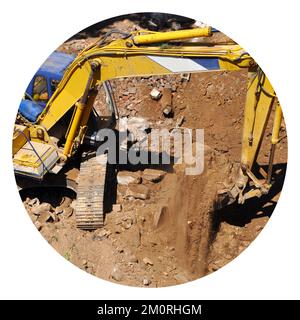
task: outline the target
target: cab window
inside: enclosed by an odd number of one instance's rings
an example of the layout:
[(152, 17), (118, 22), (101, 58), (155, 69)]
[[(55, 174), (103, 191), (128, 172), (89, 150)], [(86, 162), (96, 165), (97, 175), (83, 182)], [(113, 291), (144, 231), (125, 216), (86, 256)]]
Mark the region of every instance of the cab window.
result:
[(37, 101), (47, 101), (48, 99), (47, 85), (47, 81), (45, 77), (41, 76), (36, 76), (35, 81), (34, 79), (33, 94), (33, 99)]

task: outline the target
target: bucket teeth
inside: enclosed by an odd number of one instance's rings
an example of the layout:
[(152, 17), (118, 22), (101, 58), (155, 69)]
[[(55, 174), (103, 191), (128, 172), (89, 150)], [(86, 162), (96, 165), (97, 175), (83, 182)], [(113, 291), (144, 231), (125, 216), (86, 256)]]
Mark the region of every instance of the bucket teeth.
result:
[(78, 179), (77, 196), (75, 214), (77, 227), (84, 230), (92, 230), (103, 227), (104, 223), (104, 197), (107, 166), (107, 155), (103, 154), (90, 159), (82, 163), (80, 167), (80, 171)]

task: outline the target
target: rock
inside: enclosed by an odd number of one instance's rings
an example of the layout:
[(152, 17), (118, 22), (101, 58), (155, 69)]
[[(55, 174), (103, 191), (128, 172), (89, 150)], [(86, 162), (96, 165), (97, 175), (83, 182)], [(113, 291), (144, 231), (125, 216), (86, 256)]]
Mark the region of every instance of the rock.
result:
[(48, 203), (41, 203), (41, 204), (34, 206), (31, 210), (31, 212), (35, 215), (39, 215), (43, 212), (46, 212), (51, 210), (51, 205)]
[(136, 199), (140, 199), (145, 200), (149, 198), (150, 194), (149, 190), (146, 186), (142, 185), (129, 185), (127, 190), (126, 191), (126, 197), (132, 197)]
[(124, 229), (128, 229), (132, 226), (133, 222), (133, 221), (130, 217), (126, 217), (121, 220), (123, 220), (122, 225), (124, 228)]
[(206, 95), (208, 98), (212, 98), (211, 97), (213, 94), (215, 89), (212, 83), (208, 83), (207, 87), (206, 88)]
[(151, 280), (148, 278), (146, 276), (143, 280), (143, 285), (147, 286), (151, 284)]
[(163, 206), (164, 207), (157, 208), (159, 209), (155, 211), (153, 218), (153, 224), (155, 228), (159, 226), (164, 216), (166, 215), (167, 211), (167, 207)]
[(116, 234), (120, 234), (123, 230), (123, 228), (119, 225), (117, 225), (114, 230), (114, 231)]
[(89, 267), (88, 266), (88, 261), (84, 259), (82, 261), (82, 266), (85, 268)]
[(130, 111), (134, 110), (134, 106), (131, 102), (130, 104), (126, 106), (126, 109)]
[(166, 172), (161, 170), (151, 169), (145, 169), (143, 172), (142, 178), (145, 180), (152, 182), (157, 182), (161, 181), (166, 174)]
[(183, 73), (179, 76), (181, 76), (181, 81), (189, 81), (190, 79), (191, 74), (189, 73)]
[(42, 228), (42, 224), (38, 221), (37, 220), (34, 224), (35, 226), (38, 230), (39, 232)]
[(162, 94), (157, 88), (153, 88), (150, 93), (151, 98), (154, 100), (159, 100), (161, 98)]
[(63, 210), (63, 215), (68, 218), (71, 216), (72, 216), (73, 212), (74, 211), (72, 207), (68, 207)]
[(128, 91), (130, 94), (135, 94), (137, 90), (136, 87), (130, 87), (129, 86)]
[(175, 276), (174, 274), (174, 278), (181, 283), (185, 283), (189, 281), (189, 279), (182, 273), (177, 273)]
[(60, 207), (64, 209), (65, 208), (69, 207), (72, 202), (72, 199), (68, 197), (63, 197), (61, 203), (60, 202)]
[(194, 223), (192, 222), (194, 221), (188, 220), (187, 223), (190, 228), (192, 228)]
[(74, 209), (75, 210), (76, 209), (76, 205), (77, 201), (75, 200), (74, 199), (70, 205), (70, 207)]
[(113, 204), (112, 209), (114, 212), (121, 212), (122, 210), (122, 205), (120, 204)]
[(168, 117), (169, 116), (171, 115), (173, 111), (171, 106), (169, 106), (163, 109), (163, 114)]
[(38, 222), (42, 224), (50, 221), (51, 219), (52, 221), (51, 213), (48, 211), (43, 211), (45, 212), (40, 212), (39, 216), (37, 220)]
[(121, 171), (117, 173), (117, 180), (118, 184), (122, 185), (137, 184), (141, 183), (142, 180), (139, 174), (133, 172)]
[(137, 225), (133, 225), (127, 232), (128, 236), (128, 242), (129, 246), (136, 248), (140, 247), (141, 243), (141, 233), (139, 227)]
[(50, 212), (50, 215), (53, 222), (58, 222), (59, 220), (58, 216), (54, 213)]
[(175, 125), (175, 129), (176, 128), (180, 127), (183, 123), (184, 121), (184, 116), (180, 116), (177, 120)]
[(111, 274), (112, 279), (113, 279), (119, 282), (123, 279), (124, 275), (123, 274), (119, 269), (117, 266), (114, 266), (112, 271)]
[(153, 262), (150, 258), (146, 257), (142, 259), (144, 260), (143, 261), (145, 265), (148, 265), (153, 266)]
[(62, 214), (64, 210), (64, 208), (60, 206), (59, 206), (57, 207), (56, 207), (54, 211), (56, 215), (57, 214)]
[(105, 229), (99, 229), (101, 230), (97, 230), (93, 236), (93, 240), (98, 240), (100, 241), (108, 238), (111, 233), (111, 232)]
[(37, 198), (33, 198), (35, 199), (31, 199), (28, 203), (28, 205), (32, 207), (33, 206), (39, 205), (40, 203), (39, 199)]
[(127, 129), (131, 134), (131, 141), (133, 142), (146, 140), (144, 139), (147, 138), (147, 132), (146, 132), (150, 127), (149, 121), (141, 117), (132, 117), (127, 120)]

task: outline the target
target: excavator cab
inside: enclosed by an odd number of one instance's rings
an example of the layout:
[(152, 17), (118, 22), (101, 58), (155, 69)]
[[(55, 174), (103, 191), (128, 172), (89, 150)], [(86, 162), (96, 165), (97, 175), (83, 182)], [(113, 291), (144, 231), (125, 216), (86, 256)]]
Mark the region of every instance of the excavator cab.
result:
[(46, 60), (41, 66), (36, 73), (30, 82), (26, 90), (24, 98), (21, 102), (19, 109), (19, 113), (29, 121), (34, 123), (43, 110), (46, 105), (48, 101), (56, 90), (57, 86), (63, 77), (65, 71), (75, 58), (75, 55), (68, 54), (54, 51)]

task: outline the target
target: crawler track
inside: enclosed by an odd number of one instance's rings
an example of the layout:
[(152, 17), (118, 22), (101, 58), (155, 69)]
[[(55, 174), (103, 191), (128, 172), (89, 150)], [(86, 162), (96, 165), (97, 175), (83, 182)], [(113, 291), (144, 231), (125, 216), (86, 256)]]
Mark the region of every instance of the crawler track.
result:
[(77, 197), (75, 215), (76, 213), (76, 223), (78, 228), (85, 230), (92, 230), (103, 227), (104, 221), (104, 197), (107, 166), (107, 155), (102, 154), (82, 162), (80, 168), (80, 172), (78, 178)]

